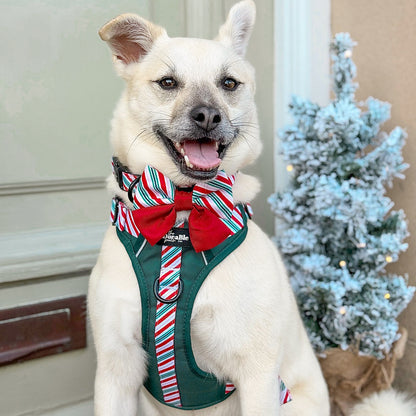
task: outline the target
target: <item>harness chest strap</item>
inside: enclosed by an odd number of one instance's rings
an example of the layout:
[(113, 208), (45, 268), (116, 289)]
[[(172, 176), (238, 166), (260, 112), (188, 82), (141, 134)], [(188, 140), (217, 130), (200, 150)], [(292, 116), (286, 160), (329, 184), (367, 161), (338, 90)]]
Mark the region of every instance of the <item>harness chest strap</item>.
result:
[(161, 252), (161, 265), (159, 278), (155, 287), (155, 294), (157, 298), (155, 328), (155, 344), (157, 365), (163, 396), (165, 403), (178, 407), (182, 407), (182, 404), (177, 379), (174, 347), (176, 311), (177, 307), (176, 302), (181, 293), (181, 282), (180, 275), (182, 251), (182, 247), (167, 246), (163, 245)]

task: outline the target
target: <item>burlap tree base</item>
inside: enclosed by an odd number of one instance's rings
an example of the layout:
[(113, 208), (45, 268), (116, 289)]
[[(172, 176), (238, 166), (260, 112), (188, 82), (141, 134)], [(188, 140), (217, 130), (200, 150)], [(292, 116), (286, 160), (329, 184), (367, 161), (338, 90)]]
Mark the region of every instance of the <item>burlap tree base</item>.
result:
[(407, 337), (407, 332), (405, 328), (400, 329), (401, 337), (393, 346), (392, 350), (386, 358), (381, 360), (368, 356), (360, 356), (350, 351), (344, 351), (338, 348), (330, 349), (325, 352), (325, 358), (319, 357), (319, 359), (324, 376), (327, 382), (331, 401), (331, 416), (348, 416), (349, 409), (358, 402), (371, 394), (391, 387), (395, 374), (396, 360), (403, 358)]

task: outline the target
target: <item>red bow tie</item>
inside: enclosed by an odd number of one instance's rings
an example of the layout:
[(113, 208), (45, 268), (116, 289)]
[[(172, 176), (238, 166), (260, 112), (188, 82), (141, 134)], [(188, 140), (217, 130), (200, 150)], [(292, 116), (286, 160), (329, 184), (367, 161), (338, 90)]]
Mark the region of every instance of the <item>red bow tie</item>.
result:
[(136, 209), (132, 213), (136, 225), (145, 238), (153, 245), (160, 241), (165, 234), (175, 226), (177, 213), (181, 211), (190, 211), (189, 220), (189, 233), (192, 244), (196, 252), (208, 250), (218, 245), (236, 231), (226, 224), (232, 219), (234, 208), (232, 197), (232, 186), (234, 182), (234, 177), (229, 177), (222, 171), (211, 181), (195, 185), (191, 192), (176, 190), (172, 182), (164, 175), (153, 168), (147, 166), (134, 191), (133, 200)]

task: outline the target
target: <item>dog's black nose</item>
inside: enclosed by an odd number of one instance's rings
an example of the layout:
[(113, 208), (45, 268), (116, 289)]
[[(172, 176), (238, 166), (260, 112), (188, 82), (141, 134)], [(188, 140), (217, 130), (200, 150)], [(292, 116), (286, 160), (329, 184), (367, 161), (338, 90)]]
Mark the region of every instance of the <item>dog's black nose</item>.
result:
[(191, 116), (195, 123), (200, 127), (207, 131), (207, 132), (213, 130), (221, 121), (221, 114), (217, 109), (210, 107), (202, 106), (194, 108), (191, 112)]

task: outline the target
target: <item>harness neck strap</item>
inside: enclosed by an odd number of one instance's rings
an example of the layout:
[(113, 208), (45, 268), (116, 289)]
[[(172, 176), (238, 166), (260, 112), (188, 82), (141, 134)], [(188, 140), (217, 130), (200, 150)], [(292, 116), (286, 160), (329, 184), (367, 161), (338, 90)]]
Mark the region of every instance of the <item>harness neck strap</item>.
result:
[(133, 191), (134, 187), (140, 179), (140, 175), (137, 175), (130, 172), (129, 168), (121, 163), (117, 157), (112, 157), (112, 168), (113, 174), (121, 190), (127, 192), (129, 200), (133, 203)]

